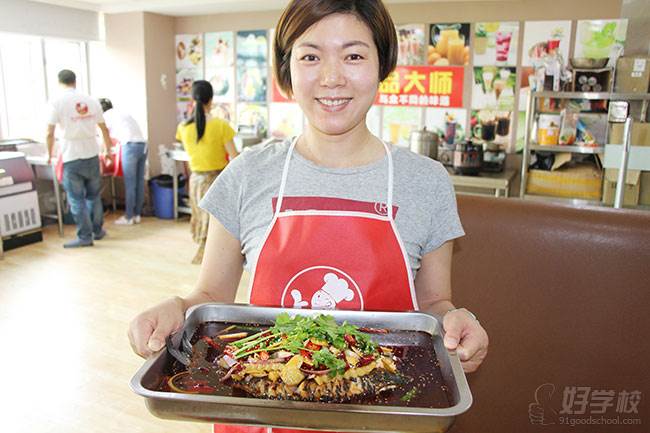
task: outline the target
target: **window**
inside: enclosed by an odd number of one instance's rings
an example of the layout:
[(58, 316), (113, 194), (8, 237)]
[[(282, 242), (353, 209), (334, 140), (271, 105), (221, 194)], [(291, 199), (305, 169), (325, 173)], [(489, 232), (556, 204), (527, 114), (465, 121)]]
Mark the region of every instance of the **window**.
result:
[(45, 127), (42, 121), (43, 117), (43, 107), (46, 97), (41, 40), (37, 38), (2, 34), (0, 38), (0, 96), (4, 96), (0, 101), (0, 108), (3, 113), (1, 133), (3, 138), (16, 138), (25, 137), (43, 140)]
[(29, 138), (39, 141), (44, 141), (47, 102), (59, 95), (58, 72), (62, 69), (69, 69), (75, 72), (77, 79), (77, 88), (84, 92), (88, 92), (88, 64), (86, 52), (86, 42), (44, 38), (24, 35), (0, 34), (0, 138)]

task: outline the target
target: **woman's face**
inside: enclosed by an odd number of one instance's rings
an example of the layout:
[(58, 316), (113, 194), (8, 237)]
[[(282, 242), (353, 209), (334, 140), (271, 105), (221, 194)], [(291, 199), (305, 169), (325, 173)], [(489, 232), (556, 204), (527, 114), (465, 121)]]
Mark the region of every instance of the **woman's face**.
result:
[(365, 117), (374, 100), (378, 87), (379, 59), (371, 32), (367, 25), (351, 14), (332, 14), (312, 26), (295, 41), (291, 55), (290, 65), (293, 95), (305, 114), (311, 126), (328, 135), (339, 135), (347, 132), (365, 122)]

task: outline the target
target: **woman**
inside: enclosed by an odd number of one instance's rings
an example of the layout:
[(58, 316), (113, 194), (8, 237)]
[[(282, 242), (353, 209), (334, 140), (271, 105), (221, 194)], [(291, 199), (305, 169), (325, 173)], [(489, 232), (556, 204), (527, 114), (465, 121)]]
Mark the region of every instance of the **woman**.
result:
[(114, 224), (123, 225), (140, 224), (144, 201), (144, 183), (145, 167), (147, 156), (147, 146), (140, 128), (134, 118), (127, 113), (115, 109), (109, 99), (102, 97), (99, 101), (104, 113), (104, 118), (111, 135), (120, 145), (117, 152), (121, 152), (121, 160), (125, 192), (125, 214), (116, 220)]
[(235, 134), (234, 130), (224, 120), (217, 118), (211, 118), (209, 114), (212, 107), (213, 89), (210, 83), (204, 80), (198, 80), (192, 84), (192, 96), (194, 103), (193, 115), (185, 122), (180, 124), (177, 129), (176, 139), (182, 143), (190, 158), (190, 167), (191, 171), (189, 191), (192, 214), (190, 223), (192, 235), (195, 242), (199, 244), (199, 248), (192, 261), (194, 265), (202, 262), (208, 230), (209, 215), (197, 205), (210, 186), (228, 163), (227, 155), (230, 159), (235, 158), (238, 154), (232, 140)]
[[(453, 239), (464, 235), (458, 219), (453, 189), (445, 169), (439, 163), (402, 149), (387, 146), (367, 130), (365, 119), (380, 83), (396, 65), (397, 43), (394, 25), (380, 0), (292, 0), (278, 23), (274, 44), (274, 72), (280, 87), (299, 103), (309, 122), (303, 134), (291, 143), (257, 148), (234, 161), (206, 194), (201, 206), (211, 213), (206, 255), (195, 291), (184, 298), (172, 298), (135, 317), (128, 334), (134, 351), (145, 357), (162, 348), (165, 337), (182, 326), (184, 312), (189, 306), (204, 302), (232, 302), (244, 266), (252, 272), (250, 299), (252, 304), (302, 308), (307, 307), (405, 311), (419, 309), (442, 317), (447, 349), (456, 349), (466, 371), (475, 371), (487, 354), (487, 333), (469, 311), (452, 306), (450, 277)], [(264, 431), (247, 427), (215, 426), (215, 431)], [(338, 290), (328, 286), (339, 281)]]

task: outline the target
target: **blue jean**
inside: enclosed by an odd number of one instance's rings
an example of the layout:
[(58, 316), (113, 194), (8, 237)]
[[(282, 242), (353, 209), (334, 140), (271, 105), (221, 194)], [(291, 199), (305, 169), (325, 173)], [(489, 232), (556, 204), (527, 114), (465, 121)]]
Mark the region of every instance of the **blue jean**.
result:
[(101, 179), (98, 156), (87, 159), (79, 159), (64, 163), (63, 178), (63, 183), (77, 228), (77, 237), (84, 241), (92, 241), (92, 235), (101, 233), (103, 222), (103, 209), (100, 195), (101, 187)]
[(142, 211), (144, 202), (144, 177), (145, 163), (147, 158), (146, 143), (142, 142), (129, 142), (122, 146), (122, 163), (125, 191), (125, 196), (126, 217), (131, 220), (133, 217), (142, 215)]

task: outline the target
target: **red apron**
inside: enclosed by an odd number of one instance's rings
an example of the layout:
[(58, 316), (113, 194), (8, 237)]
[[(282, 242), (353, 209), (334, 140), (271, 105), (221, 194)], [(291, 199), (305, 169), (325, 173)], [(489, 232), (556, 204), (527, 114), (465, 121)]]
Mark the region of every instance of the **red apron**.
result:
[[(273, 217), (253, 271), (249, 302), (254, 305), (279, 306), (291, 308), (338, 309), (388, 311), (408, 311), (418, 309), (411, 271), (405, 250), (395, 227), (394, 216), (396, 212), (392, 205), (393, 164), (391, 152), (386, 145), (388, 170), (387, 203), (367, 203), (341, 199), (312, 197), (308, 198), (284, 197), (289, 165), (295, 145), (295, 139), (289, 149), (283, 170), (282, 179)], [(214, 433), (274, 433), (307, 432), (303, 430), (225, 425), (214, 425)]]

